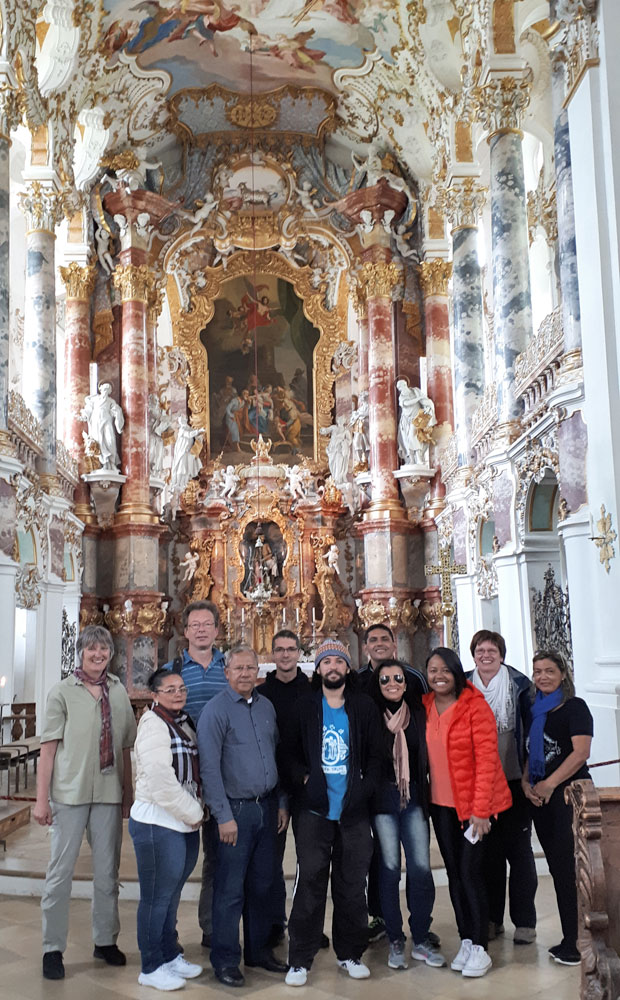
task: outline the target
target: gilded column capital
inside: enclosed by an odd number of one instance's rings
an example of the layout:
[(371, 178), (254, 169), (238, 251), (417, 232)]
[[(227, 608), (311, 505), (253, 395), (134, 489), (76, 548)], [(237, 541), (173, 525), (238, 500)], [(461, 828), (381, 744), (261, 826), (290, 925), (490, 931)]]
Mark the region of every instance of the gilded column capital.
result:
[(120, 290), (122, 302), (133, 301), (138, 301), (148, 304), (155, 282), (154, 275), (147, 265), (126, 264), (117, 266), (113, 273), (113, 283)]
[(401, 270), (393, 261), (367, 261), (362, 266), (359, 276), (359, 281), (367, 299), (376, 297), (391, 298), (392, 291), (401, 279)]
[(460, 227), (476, 227), (485, 204), (488, 189), (482, 186), (477, 178), (469, 176), (464, 178), (454, 178), (445, 195), (445, 207), (447, 215), (453, 230)]
[(482, 118), (489, 131), (489, 140), (494, 134), (511, 131), (520, 132), (523, 114), (529, 103), (530, 98), (531, 78), (531, 73), (526, 77), (519, 79), (512, 76), (506, 76), (493, 78), (480, 89), (480, 110)]
[(435, 295), (441, 295), (446, 296), (448, 293), (448, 283), (452, 275), (452, 262), (440, 258), (424, 260), (420, 265), (420, 283), (424, 298)]
[(61, 266), (59, 269), (62, 280), (66, 288), (67, 295), (67, 299), (75, 299), (88, 301), (94, 289), (95, 283), (96, 267), (94, 264), (82, 266), (73, 260), (68, 266)]
[(26, 218), (27, 230), (32, 231), (43, 230), (55, 234), (55, 228), (63, 218), (63, 208), (61, 195), (55, 190), (35, 180), (28, 185), (26, 192), (19, 195), (19, 206)]

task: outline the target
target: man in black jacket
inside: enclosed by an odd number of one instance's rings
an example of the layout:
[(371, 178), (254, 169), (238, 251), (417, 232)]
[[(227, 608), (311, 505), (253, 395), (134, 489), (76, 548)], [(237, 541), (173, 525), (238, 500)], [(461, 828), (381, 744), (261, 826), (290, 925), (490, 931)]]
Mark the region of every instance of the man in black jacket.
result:
[[(282, 629), (272, 637), (272, 654), (276, 669), (267, 673), (264, 683), (260, 687), (260, 693), (270, 700), (274, 707), (281, 740), (294, 715), (294, 708), (299, 698), (310, 693), (309, 680), (299, 666), (300, 644), (297, 636), (292, 630)], [(276, 852), (276, 863), (271, 896), (274, 908), (273, 923), (269, 943), (270, 947), (275, 947), (283, 940), (286, 923), (286, 891), (283, 870), (283, 863), (288, 826), (278, 834)]]
[(286, 978), (287, 986), (303, 986), (321, 942), (330, 867), (333, 908), (333, 944), (339, 966), (355, 979), (368, 978), (369, 970), (360, 960), (367, 943), (367, 909), (365, 887), (372, 850), (370, 819), (370, 801), (381, 772), (381, 731), (378, 710), (369, 697), (355, 691), (350, 684), (351, 661), (346, 647), (338, 640), (325, 640), (317, 650), (311, 696), (297, 701), (294, 721), (285, 733), (283, 758), (298, 815), (296, 841), (298, 871), (293, 906), (289, 921), (289, 971)]

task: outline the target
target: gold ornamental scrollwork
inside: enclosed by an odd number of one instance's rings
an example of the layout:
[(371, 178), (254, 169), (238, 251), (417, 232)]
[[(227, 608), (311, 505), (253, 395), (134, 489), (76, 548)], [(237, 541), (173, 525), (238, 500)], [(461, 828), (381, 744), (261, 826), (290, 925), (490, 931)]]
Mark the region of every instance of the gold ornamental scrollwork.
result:
[(323, 293), (312, 286), (313, 273), (310, 267), (295, 267), (281, 255), (273, 251), (264, 251), (240, 251), (230, 255), (226, 269), (205, 267), (203, 274), (205, 281), (203, 289), (193, 289), (191, 310), (183, 312), (174, 276), (168, 277), (167, 292), (171, 310), (174, 346), (181, 348), (189, 366), (189, 406), (192, 426), (209, 427), (209, 372), (207, 352), (200, 339), (200, 334), (213, 317), (217, 298), (224, 283), (232, 278), (259, 273), (275, 276), (289, 282), (302, 302), (305, 316), (319, 330), (319, 340), (314, 351), (314, 459), (325, 464), (326, 438), (319, 434), (320, 429), (330, 426), (333, 401), (332, 389), (334, 378), (331, 362), (338, 343), (346, 338), (346, 330), (337, 311), (325, 308)]
[(26, 219), (27, 231), (46, 231), (54, 234), (56, 227), (61, 221), (63, 215), (61, 198), (58, 192), (38, 181), (33, 181), (28, 186), (25, 192), (19, 195), (19, 206)]
[(121, 607), (113, 608), (106, 612), (104, 616), (105, 625), (113, 635), (121, 633), (132, 635), (162, 635), (166, 632), (167, 612), (158, 603), (148, 603), (137, 607)]
[(205, 537), (193, 538), (190, 543), (190, 551), (199, 556), (199, 561), (192, 580), (191, 595), (188, 601), (205, 600), (209, 599), (214, 580), (210, 573), (211, 561), (216, 539), (214, 535)]
[(452, 275), (452, 262), (437, 258), (423, 261), (420, 266), (420, 284), (424, 298), (432, 296), (446, 296), (448, 293), (448, 284)]
[(137, 301), (147, 304), (153, 288), (155, 280), (153, 273), (147, 265), (126, 264), (117, 266), (113, 273), (113, 280), (115, 287), (119, 289), (122, 302)]
[(84, 301), (88, 301), (94, 289), (95, 284), (96, 268), (95, 264), (82, 266), (73, 260), (68, 266), (61, 266), (59, 269), (61, 277), (66, 288), (66, 293), (67, 299), (75, 299)]
[(225, 113), (231, 124), (239, 128), (248, 129), (267, 128), (274, 123), (278, 115), (278, 111), (263, 94), (256, 97), (240, 97), (234, 104), (227, 107)]
[(531, 75), (520, 79), (510, 76), (492, 79), (483, 87), (479, 88), (477, 96), (480, 100), (481, 113), (486, 126), (489, 131), (489, 141), (494, 135), (509, 132), (520, 133), (523, 115), (530, 101)]
[(394, 262), (380, 261), (367, 262), (362, 265), (359, 279), (367, 299), (378, 297), (391, 298), (392, 291), (398, 283), (401, 277), (401, 270)]
[(103, 625), (105, 618), (104, 613), (97, 608), (85, 607), (80, 608), (79, 623), (80, 631), (90, 625)]

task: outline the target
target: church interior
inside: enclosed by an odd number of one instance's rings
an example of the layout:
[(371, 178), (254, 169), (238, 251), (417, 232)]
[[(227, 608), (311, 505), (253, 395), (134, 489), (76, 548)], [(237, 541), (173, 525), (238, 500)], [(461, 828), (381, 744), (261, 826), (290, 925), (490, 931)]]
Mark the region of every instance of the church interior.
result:
[(323, 637), (338, 635), (361, 663), (361, 636), (368, 624), (389, 623), (403, 659), (421, 668), (434, 646), (452, 645), (470, 668), (469, 638), (480, 627), (502, 632), (511, 664), (528, 673), (535, 648), (560, 649), (594, 718), (598, 783), (618, 785), (620, 652), (615, 627), (620, 436), (618, 203), (620, 179), (620, 21), (614, 0), (249, 0), (227, 6), (207, 0), (50, 0), (27, 4), (2, 0), (0, 25), (0, 619), (6, 644), (0, 684), (3, 718), (17, 705), (32, 705), (38, 727), (49, 688), (72, 669), (76, 634), (85, 624), (106, 624), (115, 639), (114, 669), (138, 704), (150, 673), (182, 648), (181, 612), (188, 601), (209, 598), (219, 607), (221, 648), (243, 638), (268, 663), (273, 633), (285, 626), (299, 633), (306, 661)]

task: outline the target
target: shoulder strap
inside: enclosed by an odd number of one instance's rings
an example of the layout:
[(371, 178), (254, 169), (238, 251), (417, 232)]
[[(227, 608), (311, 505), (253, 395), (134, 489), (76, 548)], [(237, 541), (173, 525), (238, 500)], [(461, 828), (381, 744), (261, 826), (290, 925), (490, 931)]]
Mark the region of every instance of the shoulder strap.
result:
[(175, 657), (172, 664), (171, 672), (178, 674), (182, 674), (183, 659), (183, 655), (178, 655), (180, 656)]

